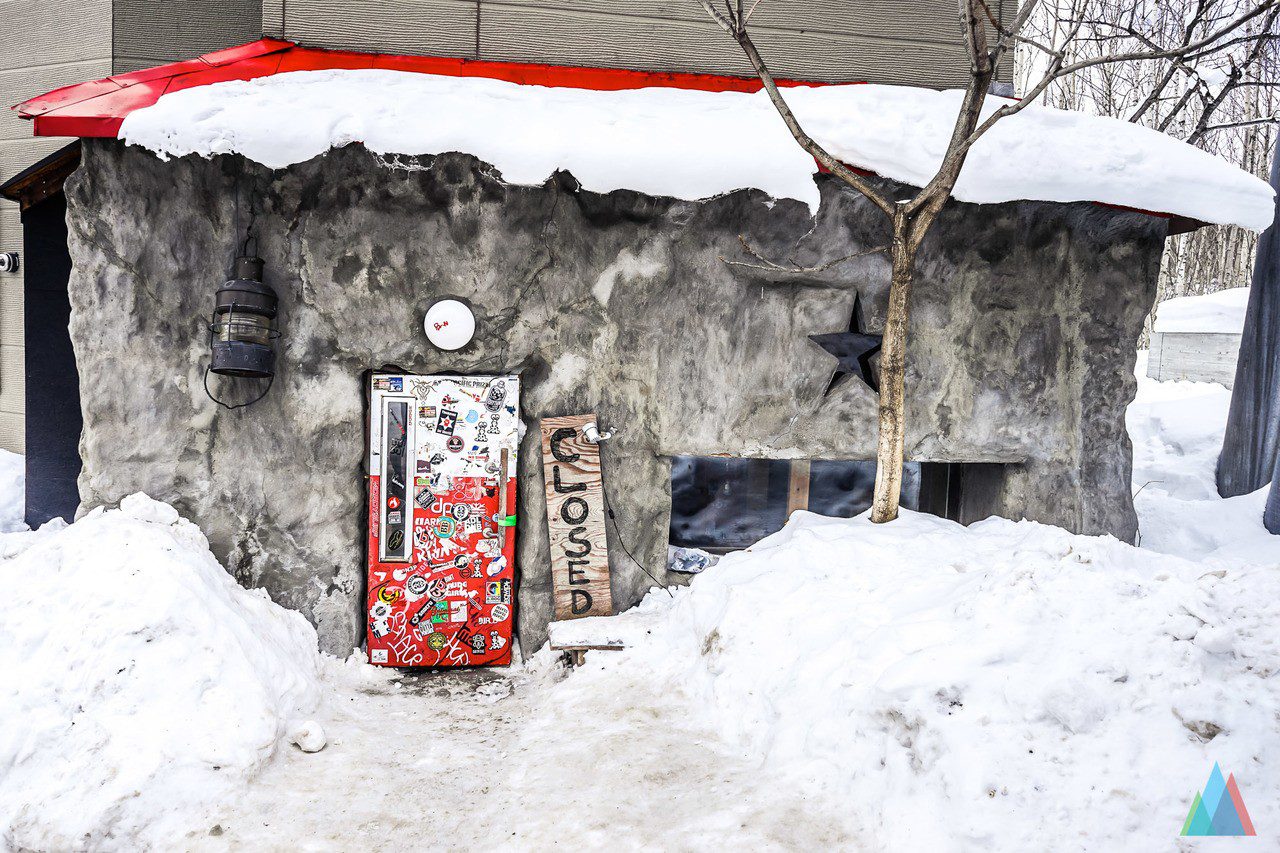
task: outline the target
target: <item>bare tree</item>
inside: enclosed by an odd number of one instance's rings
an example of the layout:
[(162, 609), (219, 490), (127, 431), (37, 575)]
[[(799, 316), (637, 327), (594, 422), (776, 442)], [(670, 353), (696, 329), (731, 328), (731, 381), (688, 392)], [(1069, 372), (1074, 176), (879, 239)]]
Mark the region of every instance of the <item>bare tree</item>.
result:
[[(997, 123), (1021, 112), (1058, 82), (1086, 69), (1162, 59), (1190, 61), (1227, 40), (1241, 38), (1246, 25), (1273, 13), (1280, 0), (1262, 0), (1197, 36), (1173, 45), (1151, 37), (1150, 45), (1098, 56), (1072, 58), (1067, 49), (1088, 32), (1082, 6), (1055, 23), (1057, 42), (1048, 44), (1023, 31), (1038, 7), (1038, 0), (1026, 0), (1011, 25), (1003, 26), (985, 0), (958, 0), (960, 32), (969, 60), (969, 78), (949, 142), (937, 172), (910, 200), (893, 199), (833, 156), (807, 134), (785, 100), (749, 32), (750, 17), (762, 0), (754, 0), (749, 7), (741, 0), (697, 0), (704, 10), (739, 46), (760, 79), (768, 96), (798, 144), (836, 177), (868, 198), (891, 221), (891, 276), (881, 358), (877, 471), (871, 518), (879, 524), (897, 518), (901, 491), (904, 445), (904, 376), (912, 283), (919, 247), (950, 197), (972, 146)], [(1042, 58), (1038, 75), (1021, 97), (984, 114), (983, 107), (1001, 61), (1019, 44), (1035, 49)], [(1136, 31), (1145, 32), (1142, 22), (1135, 17), (1131, 22)]]
[[(1245, 25), (1239, 33), (1190, 56), (1170, 57), (1088, 69), (1056, 83), (1045, 92), (1044, 103), (1059, 108), (1091, 112), (1149, 126), (1215, 154), (1265, 180), (1268, 176), (1280, 118), (1280, 9), (1274, 9)], [(1247, 0), (1043, 0), (1023, 30), (1039, 42), (1065, 50), (1071, 60), (1141, 49), (1152, 44), (1188, 44), (1253, 6)], [(1248, 283), (1258, 235), (1241, 227), (1212, 225), (1172, 237), (1166, 242), (1156, 303), (1173, 296), (1209, 292)], [(1040, 52), (1026, 44), (1017, 51), (1016, 89), (1023, 92), (1038, 80)], [(1062, 44), (1062, 20), (1084, 20), (1081, 36), (1068, 44)]]

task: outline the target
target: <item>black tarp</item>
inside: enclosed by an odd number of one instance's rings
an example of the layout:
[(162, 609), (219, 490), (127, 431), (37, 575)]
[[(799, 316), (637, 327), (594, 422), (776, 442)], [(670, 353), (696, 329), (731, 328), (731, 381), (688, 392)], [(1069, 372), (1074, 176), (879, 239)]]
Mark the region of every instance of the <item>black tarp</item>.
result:
[[(1277, 468), (1277, 449), (1280, 444), (1280, 223), (1274, 224), (1262, 234), (1259, 241), (1223, 449), (1218, 462), (1217, 483), (1220, 496), (1229, 497), (1254, 492), (1271, 481)], [(1271, 169), (1271, 184), (1280, 193), (1280, 150), (1278, 146)], [(1280, 498), (1272, 489), (1271, 504), (1277, 506), (1272, 514), (1280, 517)]]

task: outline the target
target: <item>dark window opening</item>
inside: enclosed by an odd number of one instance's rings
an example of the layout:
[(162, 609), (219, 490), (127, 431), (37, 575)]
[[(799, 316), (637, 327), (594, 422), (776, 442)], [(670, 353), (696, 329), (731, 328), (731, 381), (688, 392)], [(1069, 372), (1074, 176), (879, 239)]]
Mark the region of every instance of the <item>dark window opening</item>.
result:
[[(799, 508), (834, 517), (853, 517), (871, 508), (876, 466), (873, 460), (782, 460), (679, 456), (672, 458), (670, 544), (680, 547), (697, 548), (715, 553), (747, 547), (782, 528), (792, 511)], [(970, 495), (962, 503), (961, 484), (994, 486), (1003, 465), (908, 462), (904, 467), (902, 507), (966, 522), (989, 515), (988, 511), (977, 514)]]

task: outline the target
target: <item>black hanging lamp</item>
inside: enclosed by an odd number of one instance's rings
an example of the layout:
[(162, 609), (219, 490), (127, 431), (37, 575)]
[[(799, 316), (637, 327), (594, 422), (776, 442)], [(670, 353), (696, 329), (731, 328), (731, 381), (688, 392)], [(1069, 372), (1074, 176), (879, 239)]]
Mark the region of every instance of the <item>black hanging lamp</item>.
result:
[[(256, 257), (241, 257), (236, 260), (233, 275), (216, 293), (215, 306), (209, 328), (211, 344), (211, 361), (205, 375), (205, 388), (211, 399), (229, 410), (249, 405), (265, 396), (273, 380), (275, 368), (274, 342), (280, 335), (277, 325), (278, 298), (274, 290), (262, 281), (264, 261)], [(226, 376), (269, 380), (265, 389), (256, 397), (244, 403), (230, 405), (214, 397), (208, 387), (208, 372)]]

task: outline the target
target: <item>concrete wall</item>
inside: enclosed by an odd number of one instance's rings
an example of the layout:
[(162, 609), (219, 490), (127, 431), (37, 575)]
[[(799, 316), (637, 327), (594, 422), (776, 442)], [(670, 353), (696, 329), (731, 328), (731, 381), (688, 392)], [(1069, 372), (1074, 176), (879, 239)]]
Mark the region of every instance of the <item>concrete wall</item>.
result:
[(1184, 380), (1219, 383), (1230, 389), (1234, 384), (1242, 337), (1240, 333), (1152, 332), (1150, 336), (1150, 346), (1147, 370), (1147, 376), (1161, 381)]
[[(390, 363), (414, 372), (521, 373), (521, 414), (531, 428), (521, 449), (518, 619), (525, 648), (541, 642), (551, 602), (537, 418), (593, 411), (618, 434), (603, 447), (605, 485), (619, 524), (609, 539), (616, 606), (631, 606), (649, 585), (621, 544), (662, 578), (669, 517), (669, 457), (675, 454), (868, 459), (874, 456), (877, 402), (869, 388), (850, 380), (825, 397), (835, 361), (805, 336), (847, 329), (856, 291), (870, 330), (883, 329), (889, 268), (883, 256), (869, 254), (816, 275), (762, 278), (720, 260), (741, 256), (740, 234), (765, 255), (809, 264), (887, 243), (888, 222), (864, 198), (829, 178), (819, 178), (823, 201), (816, 223), (801, 204), (742, 190), (698, 204), (627, 193), (587, 194), (564, 172), (539, 187), (507, 186), (492, 167), (460, 153), (421, 160), (417, 171), (393, 170), (356, 144), (274, 173), (237, 157), (161, 161), (142, 149), (91, 140), (81, 170), (68, 182), (73, 340), (81, 377), (84, 420), (80, 490), (84, 506), (114, 502), (136, 489), (173, 503), (205, 529), (215, 552), (237, 576), (316, 622), (325, 650), (345, 654), (362, 636), (364, 457), (361, 371)], [(993, 462), (978, 502), (993, 512), (1131, 540), (1136, 524), (1130, 493), (1130, 449), (1122, 415), (1133, 395), (1135, 344), (1154, 296), (1166, 221), (1094, 205), (1023, 202), (988, 206), (951, 204), (922, 248), (914, 299), (907, 381), (907, 456), (922, 461)], [(215, 407), (202, 388), (211, 300), (239, 247), (253, 209), (256, 248), (281, 299), (283, 321), (277, 382), (261, 403), (232, 413)], [(427, 306), (446, 294), (470, 299), (478, 316), (477, 340), (456, 354), (429, 347), (420, 323)]]
[[(710, 20), (694, 0), (262, 0), (264, 32), (312, 46), (411, 54), (462, 56), (490, 60), (736, 74), (752, 74), (736, 45)], [(940, 87), (962, 85), (967, 78), (967, 62), (960, 42), (956, 3), (951, 0), (914, 0), (889, 4), (872, 0), (763, 0), (752, 17), (755, 37), (775, 75), (800, 79), (900, 83)], [(1016, 0), (992, 3), (1000, 16), (1010, 17), (1016, 13)], [(1000, 73), (1001, 81), (1011, 81), (1011, 61)]]

